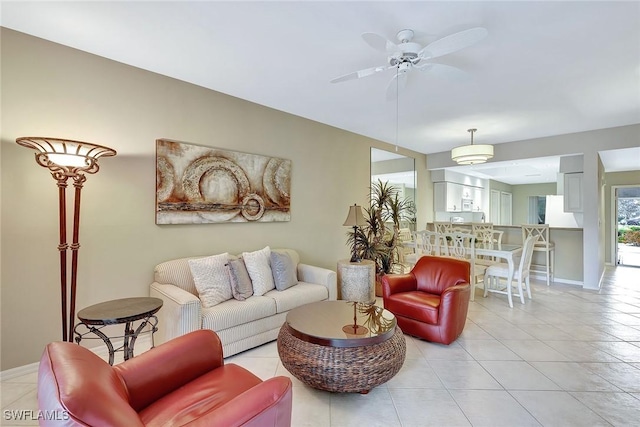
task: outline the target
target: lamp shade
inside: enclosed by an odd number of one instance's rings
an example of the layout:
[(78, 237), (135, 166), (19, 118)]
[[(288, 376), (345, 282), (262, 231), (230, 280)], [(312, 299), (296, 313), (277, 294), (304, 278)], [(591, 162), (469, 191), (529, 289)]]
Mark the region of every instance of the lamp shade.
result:
[(362, 211), (362, 207), (358, 205), (354, 204), (354, 205), (350, 207), (348, 215), (343, 225), (353, 227), (359, 226), (357, 227), (362, 226), (366, 224), (366, 220), (364, 218)]
[(95, 144), (84, 142), (64, 139), (44, 137), (22, 137), (15, 140), (19, 145), (36, 150), (36, 161), (41, 165), (48, 168), (53, 171), (62, 171), (68, 176), (77, 174), (78, 172), (95, 173), (99, 169), (97, 159), (104, 156), (116, 156), (116, 151), (107, 147)]
[(494, 147), (491, 145), (466, 145), (453, 148), (451, 152), (451, 159), (461, 165), (467, 165), (483, 163), (492, 158), (494, 154)]

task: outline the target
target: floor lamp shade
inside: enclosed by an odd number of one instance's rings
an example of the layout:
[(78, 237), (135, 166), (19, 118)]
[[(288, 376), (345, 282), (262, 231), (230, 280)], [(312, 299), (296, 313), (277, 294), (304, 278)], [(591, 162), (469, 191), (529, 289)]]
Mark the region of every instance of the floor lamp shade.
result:
[[(43, 137), (22, 137), (15, 140), (19, 145), (36, 150), (35, 159), (38, 164), (49, 169), (58, 186), (59, 202), (59, 233), (60, 275), (62, 328), (62, 341), (72, 341), (75, 318), (75, 306), (77, 282), (77, 273), (79, 242), (80, 202), (81, 190), (86, 179), (85, 174), (94, 174), (99, 170), (98, 159), (102, 157), (115, 156), (117, 151), (107, 147), (90, 143), (64, 139)], [(71, 245), (67, 241), (66, 194), (67, 181), (71, 178), (75, 189), (72, 240)], [(70, 277), (70, 282), (68, 287), (67, 262), (67, 252), (70, 248), (72, 253)], [(69, 310), (67, 310), (67, 296), (69, 300)]]

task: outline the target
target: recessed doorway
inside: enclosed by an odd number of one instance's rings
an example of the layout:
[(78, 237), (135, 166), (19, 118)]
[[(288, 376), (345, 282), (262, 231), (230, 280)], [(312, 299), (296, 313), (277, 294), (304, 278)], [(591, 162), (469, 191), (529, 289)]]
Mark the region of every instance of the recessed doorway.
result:
[(623, 186), (615, 188), (615, 212), (617, 217), (615, 221), (617, 241), (616, 248), (616, 264), (624, 266), (640, 267), (640, 186)]

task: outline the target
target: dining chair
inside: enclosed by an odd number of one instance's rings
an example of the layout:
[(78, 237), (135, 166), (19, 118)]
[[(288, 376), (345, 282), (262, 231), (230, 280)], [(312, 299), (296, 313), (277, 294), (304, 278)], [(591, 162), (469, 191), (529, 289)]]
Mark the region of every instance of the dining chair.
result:
[(413, 253), (407, 254), (404, 256), (405, 264), (410, 270), (416, 264), (419, 258), (425, 255), (440, 255), (440, 249), (439, 240), (438, 238), (439, 234), (435, 232), (426, 230), (412, 232), (413, 240), (412, 238)]
[(447, 233), (451, 232), (452, 224), (453, 223), (449, 222), (435, 221), (437, 222), (433, 222), (434, 227), (434, 231), (438, 233)]
[[(531, 299), (530, 278), (530, 270), (532, 257), (536, 238), (531, 236), (525, 240), (517, 269), (513, 273), (513, 277), (509, 281), (509, 268), (507, 263), (497, 263), (487, 267), (484, 276), (483, 287), (484, 285), (484, 298), (490, 292), (498, 293), (507, 295), (509, 306), (513, 309), (512, 294), (513, 281), (517, 280), (518, 293), (516, 294), (520, 299), (523, 305), (525, 302), (523, 293), (526, 288), (528, 298)], [(500, 278), (506, 279), (507, 281), (505, 290), (498, 289)]]
[(470, 233), (452, 232), (454, 233), (442, 233), (437, 236), (439, 239), (438, 246), (440, 249), (440, 255), (465, 260), (470, 263), (470, 273), (472, 289), (471, 296), (471, 301), (474, 301), (475, 285), (484, 277), (484, 273), (487, 267), (486, 265), (479, 264), (475, 252), (475, 237)]
[(544, 253), (545, 259), (545, 269), (547, 286), (549, 286), (551, 281), (553, 281), (554, 273), (554, 259), (555, 247), (554, 243), (550, 241), (549, 230), (549, 224), (524, 224), (521, 226), (522, 232), (522, 237), (523, 243), (528, 237), (532, 236), (538, 238), (534, 245), (534, 252), (540, 252)]
[[(502, 237), (505, 232), (493, 229), (493, 223), (472, 223), (472, 234), (477, 238), (477, 244), (484, 248), (502, 250)], [(496, 261), (495, 257), (479, 257), (477, 261), (479, 264), (486, 265), (494, 264)]]

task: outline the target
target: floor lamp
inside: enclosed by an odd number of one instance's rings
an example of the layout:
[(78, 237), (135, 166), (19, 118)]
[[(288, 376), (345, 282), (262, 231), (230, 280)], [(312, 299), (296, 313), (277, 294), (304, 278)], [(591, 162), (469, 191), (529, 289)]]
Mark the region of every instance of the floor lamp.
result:
[[(34, 157), (38, 164), (49, 169), (58, 186), (59, 202), (59, 238), (61, 301), (63, 340), (72, 342), (75, 317), (75, 307), (77, 279), (78, 250), (80, 246), (78, 242), (80, 214), (80, 200), (81, 190), (86, 179), (85, 174), (94, 174), (99, 170), (98, 157), (116, 156), (116, 151), (110, 148), (90, 143), (63, 139), (42, 137), (20, 137), (16, 141), (19, 145), (37, 150)], [(73, 185), (75, 189), (73, 223), (72, 244), (67, 244), (66, 194), (67, 182), (70, 177), (73, 181)], [(69, 290), (67, 284), (67, 249), (71, 249), (71, 269)], [(67, 313), (67, 295), (69, 296), (70, 308)], [(67, 326), (67, 316), (69, 321)]]

